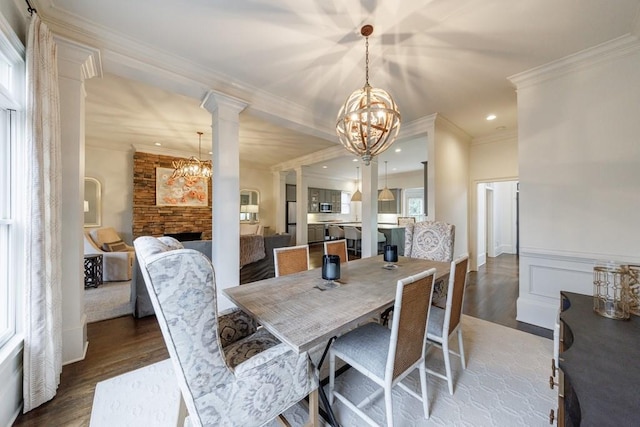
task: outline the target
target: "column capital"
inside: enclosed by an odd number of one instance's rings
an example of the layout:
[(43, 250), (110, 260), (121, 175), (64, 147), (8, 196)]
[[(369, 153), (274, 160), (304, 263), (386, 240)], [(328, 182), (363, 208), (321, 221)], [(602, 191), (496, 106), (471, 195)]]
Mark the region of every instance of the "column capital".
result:
[(99, 49), (56, 35), (54, 38), (57, 46), (58, 56), (58, 67), (59, 75), (63, 77), (72, 78), (82, 81), (95, 77), (102, 77), (102, 66), (100, 53)]
[(237, 116), (248, 106), (248, 103), (238, 98), (233, 97), (213, 90), (209, 90), (202, 101), (200, 106), (208, 111), (212, 114), (216, 112), (223, 118), (231, 118), (227, 116), (233, 114)]

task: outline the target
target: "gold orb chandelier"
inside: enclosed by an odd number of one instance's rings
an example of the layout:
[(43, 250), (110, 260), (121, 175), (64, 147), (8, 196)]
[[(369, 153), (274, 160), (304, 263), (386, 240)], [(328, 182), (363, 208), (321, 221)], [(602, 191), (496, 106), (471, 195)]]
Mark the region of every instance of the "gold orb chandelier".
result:
[(211, 160), (201, 160), (201, 138), (204, 132), (197, 132), (199, 139), (199, 147), (198, 158), (192, 156), (188, 159), (180, 159), (171, 163), (174, 169), (172, 176), (172, 178), (183, 177), (193, 179), (200, 179), (198, 178), (209, 179), (212, 175), (212, 164)]
[(348, 97), (338, 113), (336, 131), (342, 145), (350, 152), (362, 158), (365, 165), (369, 165), (372, 158), (388, 149), (396, 139), (400, 128), (401, 117), (395, 102), (389, 93), (382, 89), (371, 87), (369, 83), (369, 37), (373, 32), (373, 26), (367, 24), (361, 28), (361, 34), (365, 37), (366, 53), (366, 73), (365, 86), (355, 91)]

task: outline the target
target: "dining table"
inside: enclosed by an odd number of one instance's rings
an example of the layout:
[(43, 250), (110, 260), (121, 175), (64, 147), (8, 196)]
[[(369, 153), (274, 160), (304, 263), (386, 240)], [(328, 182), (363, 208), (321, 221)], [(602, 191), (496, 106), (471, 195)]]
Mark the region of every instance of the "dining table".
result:
[[(433, 268), (437, 269), (433, 280), (446, 279), (450, 271), (450, 263), (399, 256), (396, 263), (386, 263), (382, 255), (349, 261), (340, 265), (340, 278), (332, 283), (322, 278), (321, 268), (263, 280), (222, 290), (238, 307), (255, 318), (268, 331), (299, 354), (315, 349), (323, 345), (327, 346), (321, 362), (332, 340), (368, 320), (376, 317), (394, 304), (397, 281)], [(319, 393), (329, 417), (329, 424), (337, 425), (323, 390), (320, 386)], [(318, 405), (317, 399), (310, 399), (310, 409), (318, 413), (318, 408), (311, 408), (312, 404)], [(320, 366), (315, 366), (318, 376)]]

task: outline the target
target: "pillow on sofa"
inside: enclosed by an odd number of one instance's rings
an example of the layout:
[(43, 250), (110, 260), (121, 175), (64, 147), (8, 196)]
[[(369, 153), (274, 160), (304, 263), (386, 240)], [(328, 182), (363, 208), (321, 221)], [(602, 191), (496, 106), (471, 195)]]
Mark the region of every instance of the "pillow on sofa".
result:
[(104, 243), (102, 249), (106, 252), (116, 252), (127, 251), (127, 244), (121, 240), (119, 240), (112, 242)]

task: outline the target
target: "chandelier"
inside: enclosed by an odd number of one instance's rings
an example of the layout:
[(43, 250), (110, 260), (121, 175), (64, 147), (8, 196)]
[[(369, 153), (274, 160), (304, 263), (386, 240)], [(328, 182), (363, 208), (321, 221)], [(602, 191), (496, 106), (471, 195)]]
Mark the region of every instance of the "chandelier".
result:
[(393, 193), (388, 189), (387, 184), (387, 161), (385, 161), (385, 186), (383, 190), (380, 193), (378, 197), (378, 201), (394, 201), (395, 199)]
[(207, 179), (212, 177), (212, 164), (211, 160), (201, 160), (201, 138), (204, 132), (197, 132), (199, 139), (199, 147), (198, 158), (193, 156), (188, 159), (180, 159), (171, 163), (174, 169), (172, 176), (172, 178), (182, 177), (187, 178), (193, 178), (197, 179), (200, 178)]
[(361, 33), (366, 39), (366, 78), (364, 87), (353, 92), (347, 99), (338, 114), (336, 127), (336, 131), (341, 144), (350, 152), (361, 157), (365, 165), (369, 165), (372, 158), (388, 149), (393, 143), (399, 132), (401, 118), (397, 106), (389, 93), (382, 89), (374, 88), (369, 85), (369, 42), (368, 38), (373, 32), (373, 26), (367, 24), (361, 28)]
[(353, 202), (362, 201), (362, 194), (360, 190), (359, 179), (359, 167), (357, 167), (357, 177), (356, 182), (357, 188), (353, 195), (352, 196), (350, 201)]

